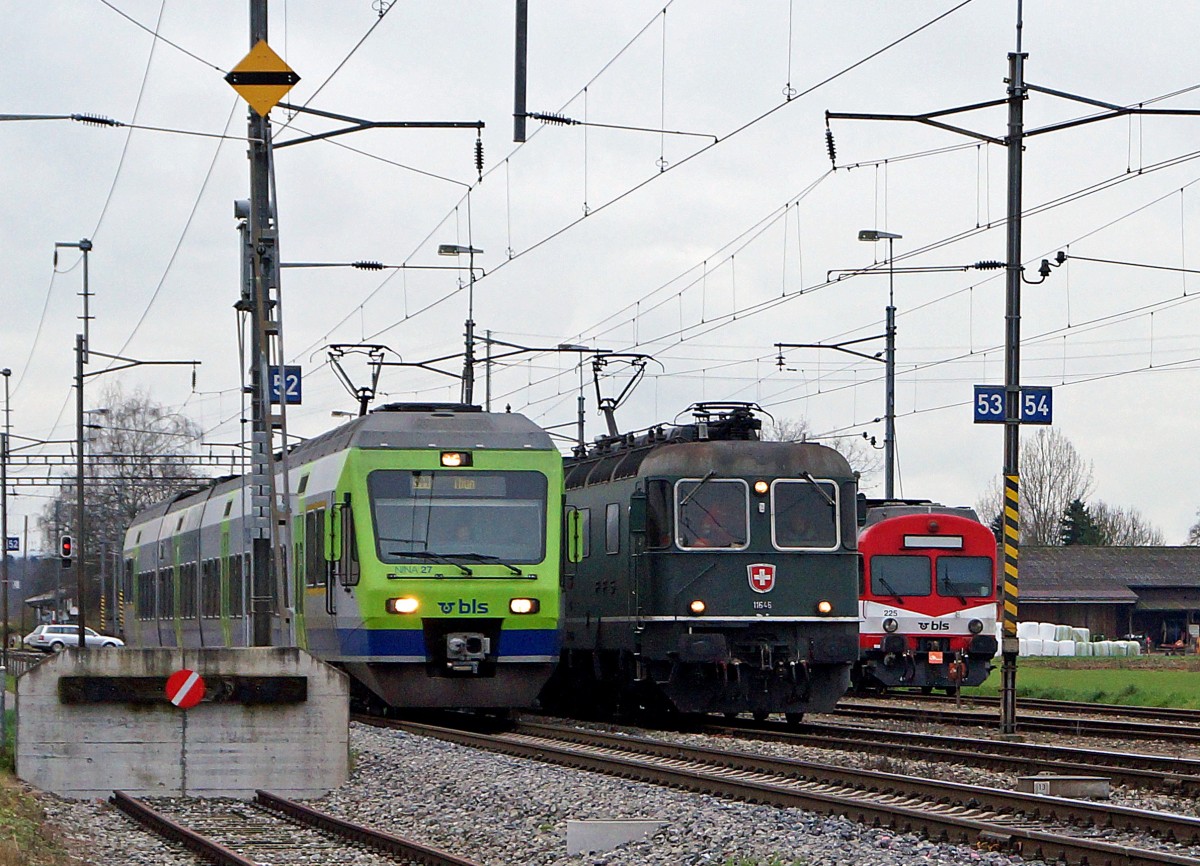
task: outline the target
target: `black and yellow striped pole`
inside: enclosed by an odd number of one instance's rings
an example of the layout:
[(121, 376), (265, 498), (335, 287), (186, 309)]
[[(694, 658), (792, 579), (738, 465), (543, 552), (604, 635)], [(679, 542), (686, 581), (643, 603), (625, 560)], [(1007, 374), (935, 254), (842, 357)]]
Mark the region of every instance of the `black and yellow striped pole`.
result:
[(1001, 733), (1012, 734), (1016, 732), (1016, 671), (1019, 642), (1017, 636), (1018, 599), (1019, 501), (1018, 494), (1020, 430), (1020, 326), (1022, 175), (1023, 107), (1026, 91), (1023, 76), (1023, 62), (1026, 57), (1020, 50), (1019, 26), (1017, 52), (1009, 54), (1010, 73), (1008, 80), (1008, 133), (1006, 140), (1008, 163), (1006, 305), (1005, 336), (1005, 413), (1003, 530), (1004, 559), (1002, 628), (1001, 711)]

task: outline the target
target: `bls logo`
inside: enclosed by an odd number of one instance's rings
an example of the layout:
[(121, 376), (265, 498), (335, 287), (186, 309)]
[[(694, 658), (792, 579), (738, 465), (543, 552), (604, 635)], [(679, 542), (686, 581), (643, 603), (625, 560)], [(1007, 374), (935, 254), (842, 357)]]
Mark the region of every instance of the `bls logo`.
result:
[(459, 599), (456, 601), (438, 602), (439, 609), (444, 614), (448, 615), (456, 612), (461, 615), (483, 615), (488, 613), (490, 604), (473, 599), (467, 600)]
[(950, 628), (950, 623), (943, 621), (931, 621), (918, 623), (921, 630), (938, 631), (948, 631)]

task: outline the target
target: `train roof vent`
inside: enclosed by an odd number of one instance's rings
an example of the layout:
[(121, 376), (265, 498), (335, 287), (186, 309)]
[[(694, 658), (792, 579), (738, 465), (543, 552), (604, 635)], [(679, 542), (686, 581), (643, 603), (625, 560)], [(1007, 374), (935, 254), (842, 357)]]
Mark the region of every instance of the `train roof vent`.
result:
[(477, 413), (482, 412), (482, 407), (478, 405), (458, 403), (402, 403), (398, 402), (384, 405), (373, 410), (373, 412), (404, 412), (442, 414), (465, 413)]

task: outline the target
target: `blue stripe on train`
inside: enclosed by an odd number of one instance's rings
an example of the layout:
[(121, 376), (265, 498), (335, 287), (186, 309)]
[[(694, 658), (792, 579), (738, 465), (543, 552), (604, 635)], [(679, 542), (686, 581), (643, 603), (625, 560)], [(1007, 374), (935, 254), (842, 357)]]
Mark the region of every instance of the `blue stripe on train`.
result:
[[(412, 656), (425, 656), (426, 652), (423, 632), (418, 629), (395, 629), (381, 630), (341, 629), (339, 633), (342, 653), (349, 656), (362, 655), (376, 656), (385, 655)], [(553, 629), (538, 630), (506, 630), (501, 633), (496, 654), (500, 658), (512, 656), (555, 656), (559, 654), (560, 641), (559, 632)]]

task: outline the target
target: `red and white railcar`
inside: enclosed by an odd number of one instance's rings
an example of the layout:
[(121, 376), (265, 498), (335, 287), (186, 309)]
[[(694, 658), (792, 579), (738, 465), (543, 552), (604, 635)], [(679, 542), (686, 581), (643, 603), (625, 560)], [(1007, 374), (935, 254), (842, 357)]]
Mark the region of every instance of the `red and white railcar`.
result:
[(960, 685), (979, 685), (987, 676), (996, 653), (996, 540), (991, 530), (980, 522), (972, 509), (947, 507), (934, 504), (885, 504), (869, 509), (858, 540), (862, 566), (860, 590), (860, 659), (855, 671), (855, 684), (861, 688), (941, 688), (952, 694)]

